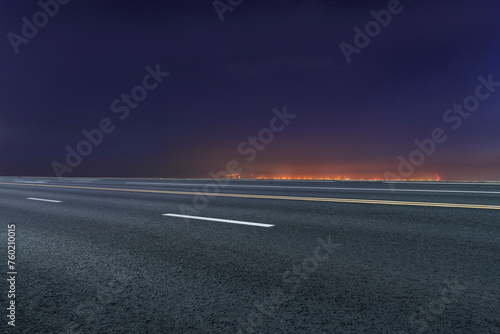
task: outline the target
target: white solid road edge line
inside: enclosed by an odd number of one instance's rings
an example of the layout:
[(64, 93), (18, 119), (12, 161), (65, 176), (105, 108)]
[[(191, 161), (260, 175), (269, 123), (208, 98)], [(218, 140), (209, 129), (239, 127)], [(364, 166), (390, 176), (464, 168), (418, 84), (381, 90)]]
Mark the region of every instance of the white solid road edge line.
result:
[(27, 198), (29, 200), (33, 200), (42, 201), (49, 202), (60, 203), (63, 201), (53, 200), (46, 199), (32, 198)]
[(220, 222), (245, 225), (263, 227), (272, 227), (275, 225), (269, 224), (255, 223), (249, 222), (221, 219), (213, 218), (201, 217), (184, 215), (174, 214), (163, 214), (163, 216), (167, 216), (183, 218), (201, 220)]

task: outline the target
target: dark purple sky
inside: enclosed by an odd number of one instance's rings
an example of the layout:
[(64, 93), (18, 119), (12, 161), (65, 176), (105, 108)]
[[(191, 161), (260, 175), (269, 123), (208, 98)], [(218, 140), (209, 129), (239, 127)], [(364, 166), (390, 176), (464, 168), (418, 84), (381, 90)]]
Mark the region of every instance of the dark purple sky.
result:
[[(2, 1), (0, 18), (3, 41), (0, 45), (2, 76), (0, 91), (0, 175), (32, 175), (55, 176), (54, 162), (67, 166), (66, 176), (207, 177), (209, 172), (225, 170), (227, 161), (236, 160), (243, 166), (242, 174), (383, 177), (387, 170), (398, 176), (399, 157), (408, 160), (417, 147), (414, 141), (430, 138), (434, 129), (441, 127), (448, 137), (406, 175), (411, 178), (432, 177), (437, 173), (444, 179), (500, 180), (500, 87), (490, 93), (485, 87), (479, 92), (490, 95), (454, 130), (457, 121), (444, 121), (445, 111), (475, 93), (479, 75), (500, 82), (500, 1), (401, 1), (399, 13), (348, 63), (339, 46), (342, 41), (353, 45), (356, 25), (364, 30), (366, 23), (374, 19), (369, 12), (387, 9), (388, 1), (242, 1), (220, 19), (211, 1), (72, 1), (59, 7), (59, 12), (25, 44), (21, 43), (16, 54), (8, 35), (10, 31), (22, 37), (23, 16), (33, 23), (33, 15), (42, 9), (36, 1)], [(157, 64), (169, 75), (122, 120), (111, 109), (112, 102), (142, 83), (148, 66), (155, 68)], [(248, 154), (240, 154), (237, 149), (251, 135), (257, 135), (274, 118), (273, 107), (281, 111), (286, 104), (288, 113), (297, 115), (250, 163)], [(81, 131), (97, 128), (104, 117), (113, 121), (114, 131), (104, 135), (101, 143), (71, 169), (66, 163), (67, 147), (75, 148), (85, 138)], [(413, 161), (419, 161), (418, 153), (413, 153)]]

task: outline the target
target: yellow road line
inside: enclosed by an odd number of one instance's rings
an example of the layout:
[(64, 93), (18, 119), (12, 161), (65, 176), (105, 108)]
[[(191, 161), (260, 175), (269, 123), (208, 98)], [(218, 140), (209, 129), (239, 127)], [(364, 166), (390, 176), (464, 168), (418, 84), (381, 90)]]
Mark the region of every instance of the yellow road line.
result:
[(181, 195), (190, 195), (216, 197), (250, 198), (259, 199), (291, 200), (298, 201), (328, 202), (341, 203), (372, 204), (410, 206), (436, 207), (455, 208), (486, 209), (500, 210), (500, 206), (494, 205), (461, 204), (451, 203), (419, 202), (380, 200), (358, 199), (332, 198), (304, 197), (248, 194), (216, 193), (193, 192), (181, 191), (152, 190), (142, 189), (113, 188), (93, 187), (69, 186), (56, 185), (38, 184), (8, 183), (0, 183), (0, 185), (29, 186), (38, 187), (64, 188), (73, 189), (101, 190), (106, 191), (117, 191), (128, 192), (151, 193)]

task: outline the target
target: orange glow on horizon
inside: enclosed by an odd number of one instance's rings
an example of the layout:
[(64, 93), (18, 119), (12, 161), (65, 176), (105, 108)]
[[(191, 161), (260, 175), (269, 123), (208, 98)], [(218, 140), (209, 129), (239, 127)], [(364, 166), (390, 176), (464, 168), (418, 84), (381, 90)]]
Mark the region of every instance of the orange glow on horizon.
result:
[(405, 179), (403, 178), (399, 179), (395, 179), (367, 177), (357, 178), (359, 177), (335, 176), (326, 177), (306, 176), (290, 176), (286, 175), (280, 176), (254, 176), (252, 175), (251, 179), (264, 180), (315, 180), (338, 181), (438, 181), (442, 180), (439, 177), (435, 178), (419, 178)]

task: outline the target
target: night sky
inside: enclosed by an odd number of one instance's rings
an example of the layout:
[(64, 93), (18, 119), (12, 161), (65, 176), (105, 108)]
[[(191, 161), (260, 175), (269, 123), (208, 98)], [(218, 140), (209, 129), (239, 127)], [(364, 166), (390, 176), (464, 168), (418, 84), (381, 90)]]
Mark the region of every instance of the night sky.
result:
[[(53, 17), (38, 15), (38, 33), (24, 27), (30, 38), (23, 37), (22, 25), (31, 24), (42, 6), (35, 1), (2, 0), (0, 13), (1, 41), (0, 124), (0, 175), (155, 177), (209, 177), (210, 172), (224, 171), (228, 162), (235, 159), (242, 167), (241, 176), (292, 176), (374, 178), (387, 178), (387, 172), (402, 178), (435, 178), (436, 173), (444, 180), (500, 180), (500, 84), (478, 87), (484, 81), (500, 82), (500, 1), (403, 1), (397, 6), (397, 1), (284, 1), (221, 0), (217, 3), (220, 11), (227, 5), (222, 21), (212, 1), (62, 1)], [(369, 44), (350, 54), (348, 62), (340, 46), (343, 42), (355, 48), (355, 26), (365, 34), (365, 24), (375, 20), (370, 12), (387, 11), (389, 7), (398, 12), (380, 31), (372, 30)], [(77, 150), (78, 143), (87, 139), (82, 132), (100, 128), (104, 119), (106, 132), (94, 137), (95, 145), (79, 145), (86, 155), (67, 164), (67, 147)], [(435, 129), (442, 129), (440, 140), (430, 154), (414, 152), (418, 147), (414, 141), (430, 139)], [(269, 142), (252, 152), (248, 137), (260, 134)], [(290, 118), (273, 122), (280, 132), (269, 132), (270, 122), (285, 109)], [(467, 99), (473, 111), (446, 111)], [(143, 101), (121, 101), (134, 91)], [(55, 11), (54, 0), (44, 0), (50, 10)], [(483, 98), (475, 107), (477, 90)], [(408, 165), (401, 169), (401, 157)]]

